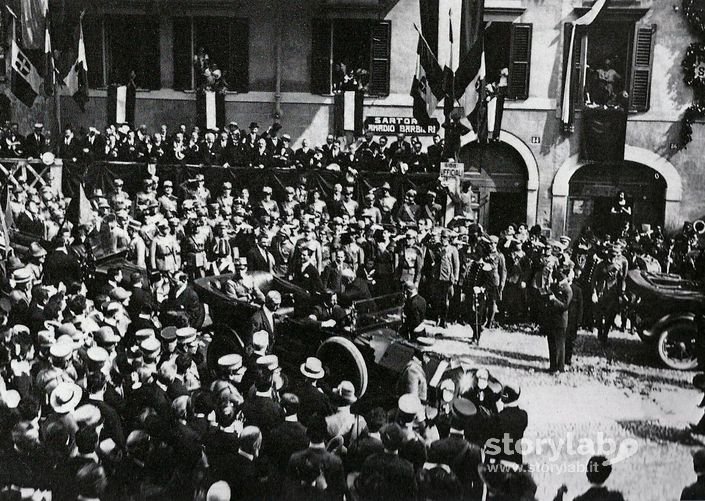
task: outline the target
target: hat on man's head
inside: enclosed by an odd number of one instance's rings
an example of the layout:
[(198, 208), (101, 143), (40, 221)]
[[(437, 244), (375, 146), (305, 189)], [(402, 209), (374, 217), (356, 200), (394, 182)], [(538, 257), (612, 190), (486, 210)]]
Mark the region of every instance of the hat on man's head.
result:
[(86, 350), (87, 359), (91, 362), (95, 364), (103, 364), (108, 361), (109, 355), (105, 349), (98, 346), (92, 346)]
[(15, 284), (20, 285), (25, 284), (31, 281), (32, 277), (32, 272), (27, 268), (21, 268), (13, 272), (11, 276), (12, 280)]
[(21, 400), (21, 396), (17, 390), (11, 389), (6, 391), (2, 399), (5, 405), (9, 409), (13, 409), (17, 408)]
[(192, 343), (196, 340), (197, 334), (197, 330), (192, 327), (185, 327), (177, 329), (176, 334), (179, 344), (188, 344)]
[(73, 414), (77, 424), (80, 429), (90, 426), (95, 426), (103, 422), (103, 417), (100, 410), (97, 406), (90, 404), (85, 404), (75, 409)]
[(282, 140), (286, 141), (290, 141), (291, 140), (291, 136), (288, 134), (283, 134), (282, 136)]
[(505, 385), (502, 391), (501, 396), (501, 401), (505, 404), (509, 404), (517, 401), (521, 394), (521, 389), (519, 386), (509, 385)]
[(392, 451), (397, 451), (402, 444), (404, 439), (403, 431), (399, 425), (395, 423), (390, 423), (383, 426), (380, 430), (380, 437), (385, 449)]
[(154, 330), (155, 329), (148, 328), (144, 328), (136, 331), (135, 334), (136, 341), (139, 342), (149, 338), (156, 338), (156, 334)]
[(37, 242), (32, 242), (29, 247), (30, 255), (35, 258), (43, 257), (47, 255), (47, 251)]
[(391, 186), (390, 186), (389, 182), (384, 182), (384, 183), (381, 187), (382, 190), (391, 190)]
[(414, 394), (408, 393), (399, 397), (398, 402), (398, 409), (401, 413), (413, 416), (417, 415), (423, 408), (420, 400), (418, 396)]
[(177, 327), (173, 326), (168, 326), (161, 329), (160, 336), (162, 340), (169, 342), (173, 341), (177, 339)]
[[(217, 364), (220, 368), (233, 370), (237, 370), (243, 366), (243, 360), (241, 355), (237, 354), (230, 354), (219, 357)], [(259, 358), (264, 358), (263, 356)]]
[(321, 379), (325, 376), (325, 372), (323, 368), (322, 363), (318, 358), (314, 357), (308, 357), (305, 362), (301, 364), (300, 369), (301, 373), (306, 377), (312, 379)]
[(121, 339), (114, 332), (112, 328), (108, 326), (104, 326), (96, 330), (93, 334), (94, 341), (99, 345), (105, 345), (116, 344)]
[(7, 263), (6, 266), (7, 272), (11, 273), (17, 270), (21, 269), (25, 266), (17, 256), (13, 255), (7, 259)]
[(251, 122), (249, 126), (250, 130), (251, 129), (259, 128), (259, 126), (257, 122)]
[(141, 342), (139, 346), (142, 353), (146, 356), (155, 356), (160, 352), (161, 348), (161, 343), (154, 337), (148, 337)]
[(114, 185), (117, 186), (124, 186), (124, 182), (122, 179), (118, 178), (116, 178), (113, 182)]
[(266, 330), (261, 330), (256, 332), (252, 336), (252, 344), (255, 349), (262, 349), (266, 348), (269, 344), (269, 335)]
[(66, 342), (55, 342), (50, 349), (50, 353), (51, 357), (58, 359), (65, 359), (69, 357), (73, 352), (73, 344)]
[(256, 365), (266, 368), (270, 371), (273, 371), (279, 368), (279, 360), (277, 356), (272, 354), (273, 355), (267, 355), (259, 357), (256, 361)]
[(50, 396), (50, 405), (55, 412), (61, 414), (67, 413), (73, 411), (77, 407), (81, 400), (83, 392), (80, 386), (70, 382), (61, 382), (55, 387)]
[(357, 401), (357, 397), (355, 393), (355, 388), (352, 382), (348, 381), (341, 381), (337, 387), (332, 390), (334, 395), (338, 400), (338, 401), (344, 404), (349, 405)]

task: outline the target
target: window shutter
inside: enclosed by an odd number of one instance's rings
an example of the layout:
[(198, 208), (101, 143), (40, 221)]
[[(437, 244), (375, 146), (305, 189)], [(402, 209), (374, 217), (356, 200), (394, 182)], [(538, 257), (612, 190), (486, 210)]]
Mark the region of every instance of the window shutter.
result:
[(635, 30), (633, 46), (631, 79), (630, 80), (630, 111), (639, 112), (643, 112), (649, 110), (651, 80), (653, 56), (653, 50), (655, 38), (656, 25), (636, 25)]
[(370, 74), (369, 95), (386, 96), (390, 94), (390, 57), (391, 35), (391, 21), (381, 21), (373, 25), (371, 32), (371, 41)]
[(175, 17), (173, 20), (173, 48), (174, 52), (173, 61), (174, 74), (173, 83), (174, 89), (179, 90), (186, 90), (192, 88), (192, 62), (193, 56), (191, 44), (192, 33), (191, 32), (191, 18), (185, 17)]
[(311, 93), (316, 94), (331, 94), (331, 24), (330, 20), (324, 19), (312, 19), (312, 45), (311, 68)]
[(508, 88), (508, 96), (512, 99), (527, 99), (529, 94), (530, 62), (531, 56), (532, 24), (524, 24), (516, 23), (512, 25), (510, 44), (510, 62)]
[(248, 92), (249, 88), (249, 23), (248, 19), (232, 19), (230, 23), (230, 56), (228, 76), (227, 80), (231, 90), (241, 93)]

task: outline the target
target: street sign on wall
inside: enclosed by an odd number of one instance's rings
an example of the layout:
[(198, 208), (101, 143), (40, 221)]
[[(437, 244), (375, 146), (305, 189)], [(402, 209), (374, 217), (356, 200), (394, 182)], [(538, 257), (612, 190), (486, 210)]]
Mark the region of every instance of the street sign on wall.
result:
[(426, 126), (421, 125), (415, 118), (409, 117), (367, 116), (364, 122), (365, 128), (378, 135), (395, 135), (402, 133), (409, 135), (424, 136), (431, 136), (439, 133), (440, 127), (438, 120), (432, 118), (432, 122)]

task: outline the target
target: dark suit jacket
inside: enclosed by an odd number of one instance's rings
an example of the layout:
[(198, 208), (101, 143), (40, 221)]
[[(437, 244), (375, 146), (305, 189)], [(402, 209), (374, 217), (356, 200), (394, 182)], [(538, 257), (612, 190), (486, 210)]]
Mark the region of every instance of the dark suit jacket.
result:
[(298, 268), (294, 270), (292, 281), (297, 285), (303, 288), (312, 294), (322, 292), (324, 287), (317, 269), (313, 265), (309, 265), (304, 269)]
[(414, 468), (411, 462), (391, 453), (383, 452), (369, 456), (362, 465), (360, 474), (356, 481), (356, 486), (363, 499), (406, 500), (415, 500), (416, 486)]
[[(622, 494), (617, 491), (612, 491), (604, 487), (591, 487), (584, 493), (574, 499), (574, 501), (624, 501)], [(698, 498), (680, 498), (683, 499), (702, 499), (699, 495)]]
[(70, 252), (66, 253), (58, 250), (54, 250), (47, 256), (44, 269), (45, 271), (44, 283), (55, 286), (62, 282), (68, 284), (81, 280), (81, 272), (80, 265), (77, 258)]
[(101, 400), (89, 399), (87, 400), (90, 404), (94, 405), (99, 409), (104, 420), (104, 427), (102, 435), (105, 438), (112, 438), (119, 447), (124, 447), (125, 443), (125, 438), (121, 420), (119, 415), (113, 407)]
[(356, 277), (352, 282), (345, 287), (343, 292), (339, 296), (339, 303), (344, 307), (348, 307), (355, 301), (367, 299), (371, 299), (372, 296), (370, 290), (367, 280), (361, 277)]
[(183, 311), (188, 315), (190, 326), (200, 329), (203, 324), (205, 316), (205, 310), (203, 305), (200, 300), (198, 295), (193, 288), (187, 286), (183, 292), (177, 297), (172, 297), (169, 301), (167, 310)]
[(567, 332), (573, 333), (573, 335), (577, 334), (577, 330), (582, 323), (584, 307), (583, 304), (583, 295), (581, 287), (576, 283), (571, 284), (572, 297), (568, 311), (568, 321)]
[(307, 427), (310, 423), (312, 417), (316, 414), (323, 417), (328, 416), (332, 411), (332, 407), (327, 395), (309, 383), (303, 382), (295, 389), (295, 393), (299, 398), (300, 403), (298, 416), (302, 423)]
[(127, 311), (131, 319), (136, 319), (140, 312), (143, 305), (148, 304), (152, 305), (154, 307), (156, 303), (154, 296), (150, 290), (140, 287), (131, 288), (132, 295), (128, 304)]
[[(494, 436), (500, 440), (506, 435), (511, 439), (513, 444), (517, 443), (521, 440), (528, 425), (528, 415), (526, 411), (517, 407), (506, 407), (496, 415), (496, 426)], [(516, 448), (512, 447), (513, 453), (508, 455), (500, 454), (500, 459), (506, 459), (522, 465), (523, 458), (521, 453), (516, 452)]]
[(79, 157), (82, 149), (82, 145), (80, 145), (75, 135), (70, 141), (67, 145), (64, 136), (60, 139), (57, 145), (56, 151), (57, 157), (64, 159), (71, 159)]
[(551, 286), (551, 290), (555, 298), (548, 302), (543, 321), (545, 329), (550, 330), (562, 329), (565, 330), (568, 324), (568, 311), (570, 303), (572, 299), (572, 291), (570, 286), (566, 283), (559, 283)]
[(32, 218), (26, 212), (22, 212), (17, 218), (16, 227), (22, 232), (30, 234), (37, 237), (38, 240), (44, 238), (44, 234), (45, 228), (44, 223), (39, 216)]
[(270, 272), (274, 263), (274, 258), (267, 249), (267, 259), (265, 259), (257, 246), (253, 246), (247, 254), (248, 263), (248, 267), (250, 271), (261, 271)]
[[(309, 440), (306, 434), (306, 429), (300, 422), (293, 422), (285, 421), (272, 430), (268, 439), (263, 445), (263, 454), (269, 458), (275, 471), (279, 479), (284, 478), (290, 458), (293, 454), (308, 447)], [(281, 480), (277, 484), (282, 485)]]
[(426, 312), (426, 300), (421, 296), (417, 294), (410, 299), (407, 299), (404, 305), (404, 322), (400, 330), (400, 334), (405, 335), (412, 335), (413, 331), (424, 321)]
[(289, 461), (287, 471), (288, 484), (292, 486), (298, 484), (296, 473), (302, 465), (309, 461), (319, 467), (327, 482), (327, 488), (325, 492), (319, 499), (338, 500), (342, 500), (346, 489), (345, 475), (341, 459), (337, 456), (325, 450), (309, 448), (295, 453), (294, 452)]
[(470, 443), (462, 437), (452, 434), (446, 438), (438, 440), (432, 444), (429, 453), (433, 450), (439, 459), (439, 463), (447, 464), (462, 482), (466, 497), (472, 498), (471, 493), (482, 495), (482, 481), (480, 480), (477, 468), (482, 461), (481, 450), (475, 445)]
[(44, 136), (40, 134), (38, 138), (36, 137), (34, 131), (26, 137), (23, 145), (24, 151), (24, 156), (29, 157), (38, 158), (43, 152), (42, 150), (44, 146)]
[(284, 413), (280, 405), (270, 398), (255, 396), (244, 403), (242, 407), (246, 425), (250, 425), (257, 426), (266, 438), (272, 430), (283, 421)]

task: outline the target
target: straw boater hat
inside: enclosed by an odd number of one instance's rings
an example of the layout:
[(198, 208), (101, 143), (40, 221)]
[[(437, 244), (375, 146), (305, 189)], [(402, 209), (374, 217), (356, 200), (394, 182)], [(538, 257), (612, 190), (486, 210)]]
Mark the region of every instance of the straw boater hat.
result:
[(73, 411), (78, 405), (82, 397), (82, 389), (76, 384), (68, 382), (62, 382), (57, 385), (52, 392), (50, 396), (50, 405), (55, 412), (61, 414), (67, 413)]
[(301, 373), (306, 377), (312, 379), (321, 379), (325, 376), (325, 372), (323, 368), (322, 363), (318, 358), (314, 357), (308, 357), (305, 362), (306, 363), (301, 364), (300, 369)]

